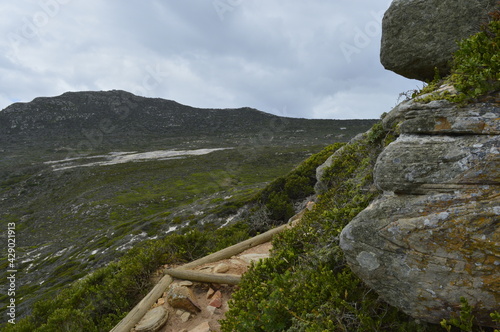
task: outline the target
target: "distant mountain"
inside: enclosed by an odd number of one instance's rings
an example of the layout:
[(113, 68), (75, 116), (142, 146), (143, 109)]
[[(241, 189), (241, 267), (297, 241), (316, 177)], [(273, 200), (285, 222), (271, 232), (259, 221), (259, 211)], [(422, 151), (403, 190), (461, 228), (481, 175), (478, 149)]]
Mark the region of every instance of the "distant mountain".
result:
[(28, 103), (16, 103), (0, 112), (0, 138), (2, 145), (17, 146), (24, 144), (33, 147), (76, 149), (80, 152), (120, 147), (133, 148), (148, 147), (157, 143), (164, 145), (177, 146), (191, 140), (206, 138), (208, 143), (227, 144), (232, 145), (242, 143), (241, 139), (252, 133), (257, 137), (287, 139), (290, 144), (301, 143), (301, 139), (312, 134), (325, 143), (338, 130), (338, 135), (347, 134), (352, 130), (359, 131), (359, 127), (367, 127), (374, 121), (368, 120), (310, 120), (280, 117), (249, 108), (229, 109), (203, 109), (186, 106), (170, 100), (140, 97), (127, 92), (114, 90), (105, 92), (69, 92), (57, 97), (45, 98), (37, 98)]

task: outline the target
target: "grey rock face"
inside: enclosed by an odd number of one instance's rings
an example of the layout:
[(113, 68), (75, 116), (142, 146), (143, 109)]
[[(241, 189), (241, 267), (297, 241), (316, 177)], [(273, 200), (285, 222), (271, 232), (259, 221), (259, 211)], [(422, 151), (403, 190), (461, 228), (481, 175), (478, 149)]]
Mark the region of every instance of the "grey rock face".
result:
[(394, 0), (384, 16), (382, 27), (381, 61), (385, 68), (406, 77), (425, 81), (434, 79), (434, 69), (436, 66), (443, 77), (449, 73), (452, 55), (458, 48), (456, 42), (472, 35), (480, 30), (480, 25), (488, 18), (487, 13), (493, 9), (498, 0)]
[(465, 297), (472, 306), (480, 324), (493, 326), (489, 313), (500, 310), (500, 191), (500, 107), (490, 104), (478, 104), (460, 108), (443, 101), (421, 104), (410, 101), (397, 106), (383, 121), (385, 128), (399, 128), (401, 136), (381, 153), (375, 166), (374, 177), (376, 185), (385, 193), (356, 217), (342, 232), (340, 242), (352, 270), (388, 302), (416, 318), (435, 323), (459, 312), (460, 297)]
[(361, 213), (343, 230), (341, 237), (341, 246), (353, 271), (388, 302), (416, 318), (438, 324), (443, 319), (459, 313), (460, 297), (464, 296), (473, 307), (479, 322), (488, 325), (493, 325), (488, 314), (499, 309), (500, 287), (500, 236), (498, 228), (500, 209), (498, 200), (499, 190), (486, 186), (475, 190), (458, 192), (451, 194), (438, 193), (425, 195), (390, 195), (382, 197)]
[(479, 135), (459, 136), (402, 135), (397, 141), (386, 148), (379, 157), (374, 173), (377, 186), (384, 191), (409, 194), (425, 194), (433, 190), (440, 192), (447, 192), (467, 188), (481, 184), (488, 185), (500, 185), (500, 136)]
[(397, 129), (400, 133), (407, 134), (411, 134), (444, 135), (449, 134), (453, 136), (460, 135), (500, 135), (500, 123), (498, 120), (498, 107), (493, 104), (485, 103), (473, 104), (463, 108), (444, 100), (438, 100), (423, 104), (411, 100), (402, 103), (395, 107), (382, 121), (385, 130)]

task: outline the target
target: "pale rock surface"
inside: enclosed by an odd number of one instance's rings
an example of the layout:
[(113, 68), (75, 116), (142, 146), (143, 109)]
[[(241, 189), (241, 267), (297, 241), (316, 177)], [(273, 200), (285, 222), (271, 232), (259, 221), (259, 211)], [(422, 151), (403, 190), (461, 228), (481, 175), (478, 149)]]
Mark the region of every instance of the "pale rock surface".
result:
[(254, 262), (258, 262), (257, 261), (269, 258), (269, 254), (248, 254), (238, 257), (242, 260), (248, 263)]
[(341, 233), (340, 244), (353, 271), (388, 302), (416, 318), (435, 323), (459, 312), (460, 297), (465, 297), (473, 308), (479, 323), (492, 326), (489, 313), (500, 310), (500, 197), (500, 107), (494, 104), (474, 104), (462, 109), (442, 100), (422, 105), (411, 100), (396, 107), (384, 120), (384, 128), (398, 128), (402, 135), (382, 152), (377, 161), (374, 172), (375, 184), (385, 193), (358, 215)]
[(206, 299), (208, 299), (213, 298), (211, 297), (215, 294), (215, 290), (213, 288), (209, 288), (209, 290), (207, 292)]
[(228, 272), (230, 268), (229, 265), (228, 265), (224, 263), (219, 263), (214, 269), (214, 273), (224, 273)]
[(195, 328), (189, 331), (190, 332), (210, 332), (210, 326), (208, 322), (205, 322), (199, 325)]
[(189, 312), (184, 312), (181, 316), (181, 318), (180, 316), (182, 322), (185, 323), (190, 319), (191, 315)]
[(480, 31), (480, 24), (488, 19), (488, 13), (493, 10), (498, 0), (394, 0), (384, 15), (382, 26), (381, 61), (385, 68), (403, 76), (424, 81), (433, 79), (436, 66), (443, 77), (449, 73), (453, 53), (458, 49), (457, 42)]
[(147, 312), (146, 314), (137, 325), (135, 328), (135, 332), (154, 332), (159, 331), (168, 320), (168, 312), (165, 307), (161, 306), (153, 309)]

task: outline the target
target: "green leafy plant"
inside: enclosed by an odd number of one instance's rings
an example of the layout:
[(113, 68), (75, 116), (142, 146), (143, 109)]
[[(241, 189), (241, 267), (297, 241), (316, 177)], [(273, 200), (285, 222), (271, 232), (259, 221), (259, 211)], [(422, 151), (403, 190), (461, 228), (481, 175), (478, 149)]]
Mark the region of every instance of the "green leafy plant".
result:
[(491, 20), (488, 24), (483, 26), (482, 31), (459, 43), (459, 49), (454, 56), (452, 73), (450, 80), (457, 90), (462, 94), (458, 96), (459, 99), (470, 100), (486, 94), (500, 90), (500, 9), (490, 13)]
[[(498, 323), (499, 327), (500, 325), (500, 313), (496, 312), (490, 314), (491, 317), (494, 322)], [(496, 329), (495, 328), (494, 332), (500, 332), (500, 330)]]

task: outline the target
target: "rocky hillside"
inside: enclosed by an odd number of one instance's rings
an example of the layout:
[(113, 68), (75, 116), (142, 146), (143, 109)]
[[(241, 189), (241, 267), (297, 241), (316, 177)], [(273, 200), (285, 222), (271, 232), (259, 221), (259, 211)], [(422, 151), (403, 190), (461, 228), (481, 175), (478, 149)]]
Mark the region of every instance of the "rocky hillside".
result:
[[(470, 306), (468, 310), (475, 315), (474, 324), (496, 326), (491, 313), (500, 310), (500, 231), (498, 223), (500, 212), (500, 105), (499, 100), (500, 2), (484, 0), (475, 2), (394, 1), (384, 17), (384, 36), (382, 46), (382, 63), (395, 62), (389, 68), (408, 77), (431, 80), (433, 67), (446, 78), (440, 80), (438, 76), (423, 93), (399, 105), (386, 116), (383, 122), (384, 130), (395, 130), (400, 137), (381, 153), (374, 168), (374, 183), (383, 194), (355, 218), (343, 231), (340, 238), (340, 244), (353, 271), (385, 300), (415, 318), (434, 323), (453, 318), (465, 301)], [(412, 20), (419, 20), (419, 26), (409, 25), (407, 12), (412, 12)], [(429, 16), (429, 7), (437, 9)], [(463, 40), (457, 44), (452, 44), (456, 40)]]
[[(248, 108), (219, 110), (191, 108), (172, 101), (139, 97), (123, 91), (104, 92), (73, 92), (50, 98), (38, 98), (29, 103), (14, 104), (0, 112), (0, 217), (5, 230), (10, 222), (16, 225), (17, 313), (19, 318), (30, 311), (34, 302), (44, 296), (49, 296), (59, 289), (122, 256), (131, 248), (147, 240), (211, 224), (216, 227), (233, 219), (241, 206), (269, 181), (290, 171), (297, 163), (334, 141), (344, 141), (370, 127), (374, 120), (314, 120), (283, 118)], [(3, 252), (1, 264), (3, 277), (7, 270), (8, 257)], [(9, 299), (3, 291), (2, 303)], [(6, 239), (7, 233), (2, 231), (2, 239)]]

